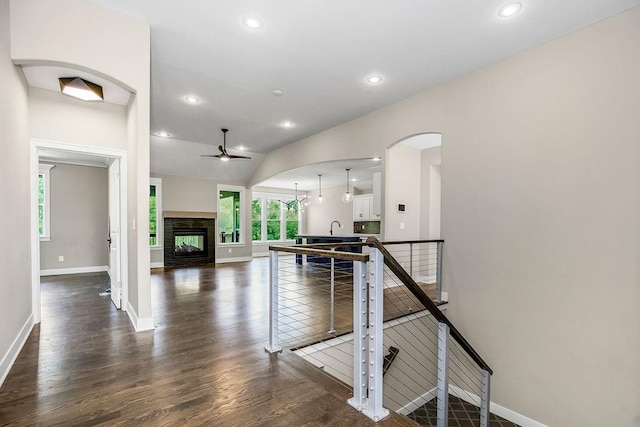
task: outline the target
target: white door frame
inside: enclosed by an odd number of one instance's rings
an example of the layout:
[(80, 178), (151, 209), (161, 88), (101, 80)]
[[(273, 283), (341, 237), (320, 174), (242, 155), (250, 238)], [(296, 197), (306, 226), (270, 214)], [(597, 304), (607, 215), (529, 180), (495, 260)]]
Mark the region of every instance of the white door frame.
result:
[(30, 176), (31, 198), (31, 256), (32, 308), (34, 323), (40, 323), (41, 319), (40, 258), (40, 249), (37, 190), (38, 190), (38, 182), (37, 178), (39, 158), (38, 149), (52, 149), (69, 152), (87, 154), (111, 158), (116, 158), (120, 160), (120, 176), (121, 180), (120, 203), (121, 241), (120, 259), (122, 284), (122, 310), (126, 311), (128, 304), (128, 238), (127, 227), (122, 225), (127, 223), (127, 153), (123, 150), (96, 147), (36, 139), (30, 139)]

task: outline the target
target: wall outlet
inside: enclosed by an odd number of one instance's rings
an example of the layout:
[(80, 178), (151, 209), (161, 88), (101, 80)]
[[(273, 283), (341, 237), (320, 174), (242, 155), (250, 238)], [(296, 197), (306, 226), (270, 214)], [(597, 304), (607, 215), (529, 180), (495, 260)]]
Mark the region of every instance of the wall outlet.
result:
[(58, 259), (59, 262), (64, 262), (64, 256), (59, 256)]
[(228, 248), (228, 253), (232, 253), (232, 248)]

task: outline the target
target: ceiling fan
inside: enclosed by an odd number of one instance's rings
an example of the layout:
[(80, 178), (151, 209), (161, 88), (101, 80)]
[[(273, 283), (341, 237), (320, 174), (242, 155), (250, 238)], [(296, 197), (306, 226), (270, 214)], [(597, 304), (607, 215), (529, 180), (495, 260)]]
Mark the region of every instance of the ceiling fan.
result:
[(213, 155), (201, 155), (201, 157), (206, 158), (213, 157), (218, 158), (222, 161), (228, 161), (231, 159), (251, 159), (251, 157), (239, 155), (231, 155), (227, 153), (226, 146), (226, 134), (229, 130), (224, 128), (220, 130), (223, 132), (223, 145), (219, 145), (218, 148), (221, 154)]

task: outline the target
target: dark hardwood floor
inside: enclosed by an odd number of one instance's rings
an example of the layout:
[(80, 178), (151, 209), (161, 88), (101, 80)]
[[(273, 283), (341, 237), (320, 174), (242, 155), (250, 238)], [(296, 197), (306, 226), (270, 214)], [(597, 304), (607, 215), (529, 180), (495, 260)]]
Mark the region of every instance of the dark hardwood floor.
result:
[[(35, 327), (0, 391), (0, 426), (58, 425), (71, 426), (106, 425), (132, 425), (172, 426), (181, 425), (241, 426), (371, 426), (376, 425), (345, 403), (351, 390), (289, 351), (271, 356), (262, 350), (267, 341), (268, 258), (261, 258), (248, 263), (154, 271), (151, 276), (155, 331), (135, 333), (125, 312), (116, 311), (108, 296), (98, 296), (107, 278), (105, 273), (42, 278), (42, 323)], [(384, 426), (416, 426), (415, 422), (406, 417), (394, 414), (377, 425)]]

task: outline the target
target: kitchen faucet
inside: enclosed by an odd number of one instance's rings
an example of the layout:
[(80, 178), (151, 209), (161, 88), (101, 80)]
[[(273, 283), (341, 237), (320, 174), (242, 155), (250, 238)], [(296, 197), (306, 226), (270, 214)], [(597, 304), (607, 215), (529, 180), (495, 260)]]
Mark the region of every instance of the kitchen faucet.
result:
[(332, 222), (330, 228), (330, 234), (332, 237), (333, 233), (333, 227), (334, 223), (337, 223), (338, 225), (338, 227), (342, 228), (342, 227), (339, 221), (335, 220), (333, 221)]

